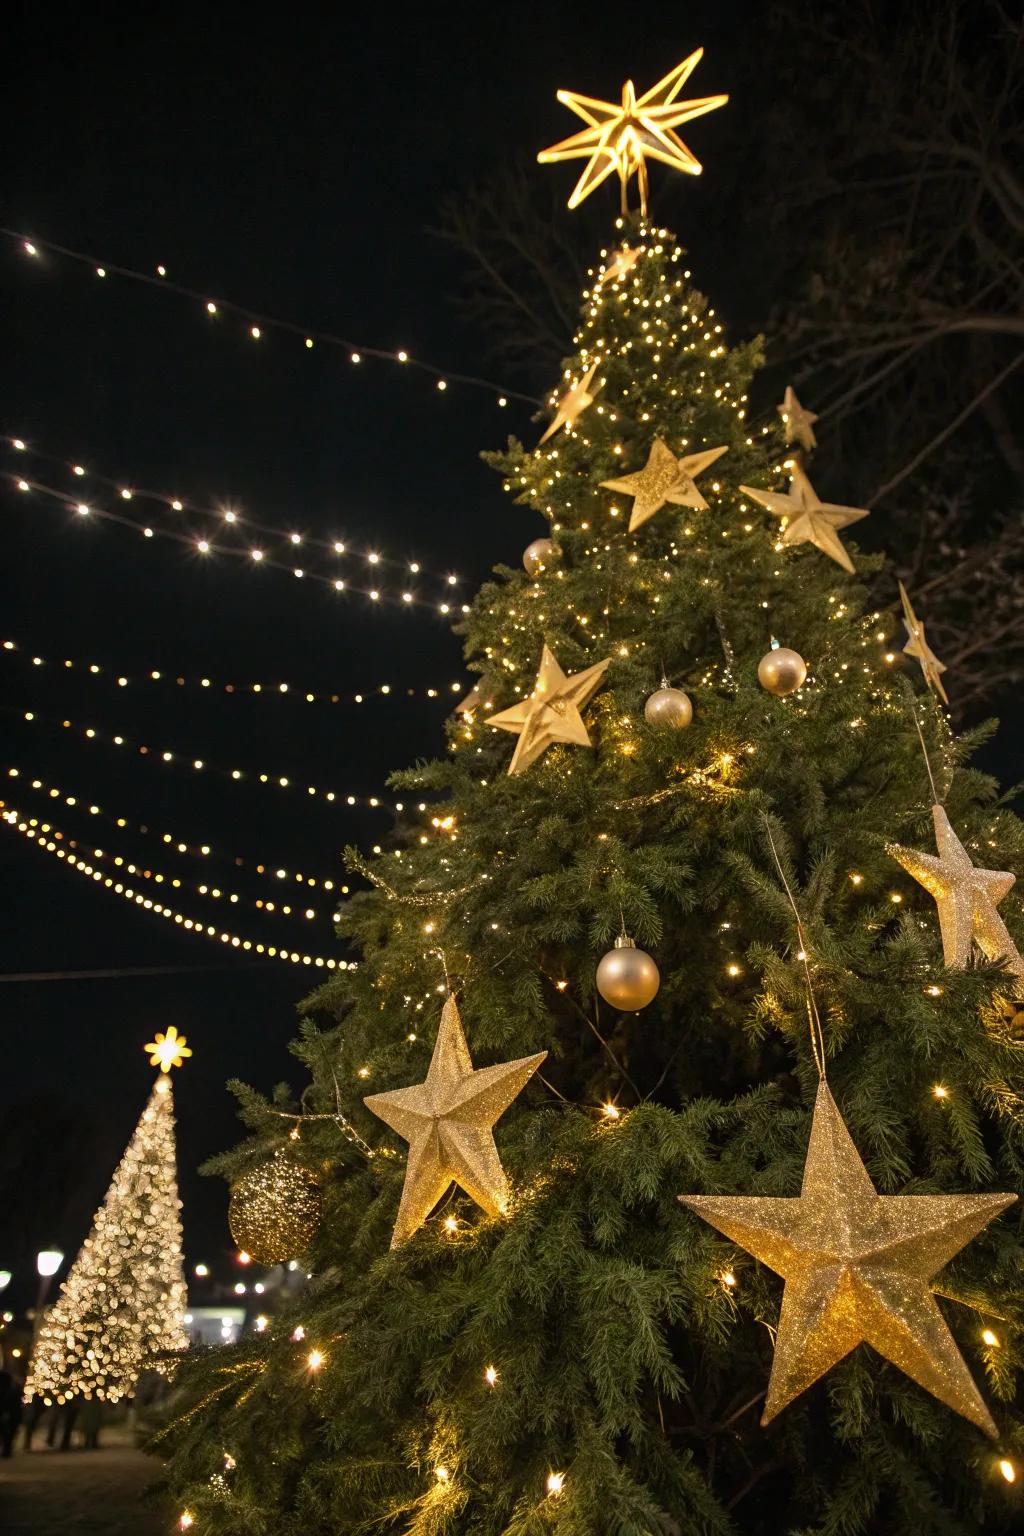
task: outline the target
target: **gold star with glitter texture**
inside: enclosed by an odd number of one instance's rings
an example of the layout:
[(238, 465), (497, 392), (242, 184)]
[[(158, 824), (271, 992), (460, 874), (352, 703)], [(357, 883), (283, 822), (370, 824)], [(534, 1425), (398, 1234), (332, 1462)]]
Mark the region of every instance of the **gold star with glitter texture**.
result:
[(879, 1196), (873, 1185), (825, 1081), (820, 1082), (799, 1198), (680, 1196), (682, 1202), (785, 1280), (771, 1376), (762, 1421), (764, 1425), (861, 1343), (867, 1343), (927, 1391), (994, 1438), (998, 1431), (931, 1292), (930, 1279), (1017, 1196), (1010, 1194)]
[(791, 385), (787, 385), (783, 402), (776, 408), (782, 420), (786, 444), (797, 443), (807, 451), (811, 451), (818, 445), (812, 425), (819, 419), (817, 414), (803, 407)]
[(572, 385), (569, 389), (559, 400), (556, 407), (556, 414), (539, 440), (541, 445), (562, 428), (568, 428), (575, 424), (577, 419), (593, 402), (603, 383), (603, 379), (592, 391), (591, 386), (599, 365), (599, 360), (593, 363), (577, 384)]
[(717, 447), (680, 458), (676, 457), (661, 438), (655, 437), (652, 443), (647, 462), (643, 469), (619, 478), (599, 483), (602, 487), (634, 498), (629, 525), (630, 532), (641, 526), (668, 502), (697, 509), (707, 509), (707, 503), (695, 485), (695, 478), (726, 452), (727, 446)]
[(527, 699), (488, 718), (487, 725), (515, 733), (520, 737), (507, 772), (512, 776), (522, 773), (552, 744), (562, 742), (590, 747), (592, 743), (580, 712), (600, 686), (611, 657), (576, 674), (567, 677), (549, 648), (545, 643), (534, 689)]
[(689, 174), (699, 175), (703, 166), (673, 130), (691, 120), (725, 105), (729, 96), (721, 94), (679, 103), (676, 98), (704, 54), (701, 47), (638, 98), (631, 80), (623, 85), (621, 103), (607, 102), (564, 90), (557, 91), (557, 98), (589, 126), (537, 154), (539, 163), (552, 163), (585, 156), (588, 162), (568, 202), (572, 210), (616, 171), (620, 177), (622, 214), (628, 213), (627, 186), (634, 173), (638, 178), (641, 213), (646, 217), (648, 201), (647, 157)]
[(493, 1127), (544, 1060), (547, 1052), (481, 1069), (474, 1069), (454, 995), (445, 1002), (427, 1077), (422, 1084), (365, 1097), (364, 1105), (409, 1143), (406, 1175), (391, 1247), (396, 1248), (418, 1230), (454, 1181), (490, 1216), (502, 1215), (508, 1209), (509, 1193), (507, 1179), (494, 1142)]
[(1015, 882), (1015, 874), (976, 868), (951, 825), (944, 808), (936, 803), (932, 809), (938, 855), (934, 856), (892, 844), (887, 851), (936, 900), (938, 911), (945, 966), (962, 970), (969, 964), (973, 943), (990, 960), (1004, 958), (1013, 974), (1024, 978), (1024, 962), (996, 908)]
[(805, 472), (799, 465), (794, 465), (789, 490), (784, 494), (741, 485), (740, 490), (778, 517), (786, 519), (781, 535), (783, 544), (792, 545), (810, 542), (850, 573), (854, 574), (854, 566), (836, 531), (870, 515), (868, 510), (821, 502)]
[(927, 686), (935, 691), (945, 704), (950, 703), (940, 676), (948, 669), (934, 653), (926, 641), (924, 623), (917, 618), (904, 585), (900, 581), (899, 588), (904, 615), (904, 622), (909, 638), (903, 649), (904, 654), (918, 660)]

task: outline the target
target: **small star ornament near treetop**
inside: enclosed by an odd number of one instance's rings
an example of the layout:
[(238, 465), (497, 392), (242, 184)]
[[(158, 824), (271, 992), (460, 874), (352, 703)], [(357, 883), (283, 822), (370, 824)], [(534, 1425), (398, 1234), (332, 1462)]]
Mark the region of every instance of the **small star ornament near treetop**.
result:
[(880, 1196), (876, 1191), (824, 1079), (818, 1089), (800, 1197), (679, 1196), (681, 1202), (785, 1279), (772, 1371), (762, 1421), (764, 1425), (861, 1343), (870, 1345), (923, 1388), (994, 1438), (998, 1432), (929, 1287), (932, 1277), (1017, 1196), (1010, 1194)]
[(584, 746), (593, 745), (580, 712), (599, 687), (612, 658), (606, 659), (576, 674), (567, 677), (549, 648), (545, 643), (534, 691), (524, 701), (487, 718), (487, 725), (517, 734), (519, 739), (508, 769), (510, 777), (523, 773), (552, 743), (563, 742)]
[(454, 996), (449, 996), (445, 1003), (427, 1077), (422, 1084), (369, 1096), (364, 1101), (367, 1107), (409, 1143), (406, 1177), (391, 1245), (395, 1249), (421, 1227), (436, 1204), (454, 1181), (492, 1217), (506, 1212), (508, 1205), (508, 1184), (494, 1141), (492, 1128), (546, 1057), (546, 1052), (481, 1069), (474, 1069)]
[(599, 483), (602, 487), (634, 498), (628, 531), (635, 531), (668, 502), (703, 510), (707, 508), (707, 503), (695, 485), (695, 478), (726, 452), (727, 446), (717, 447), (677, 459), (662, 439), (655, 436), (650, 449), (648, 459), (643, 469), (621, 477)]
[(935, 803), (932, 809), (938, 855), (934, 856), (892, 844), (887, 851), (937, 902), (945, 966), (963, 970), (969, 963), (974, 942), (989, 960), (1005, 959), (1011, 972), (1024, 978), (1024, 962), (996, 908), (1015, 882), (1015, 874), (976, 868), (956, 834), (943, 807)]
[(821, 502), (806, 474), (799, 465), (794, 465), (789, 490), (784, 494), (741, 485), (740, 490), (778, 517), (788, 520), (782, 531), (782, 542), (788, 546), (809, 541), (850, 573), (854, 574), (854, 566), (836, 531), (870, 515), (868, 510)]
[(601, 386), (591, 390), (591, 386), (599, 365), (599, 361), (595, 361), (577, 383), (571, 386), (567, 392), (559, 399), (554, 417), (539, 440), (541, 445), (561, 429), (571, 427), (582, 412), (592, 404)]
[(776, 408), (782, 420), (786, 444), (797, 443), (809, 452), (816, 447), (816, 436), (812, 426), (818, 419), (818, 415), (802, 406), (791, 385), (787, 385), (783, 402)]
[(640, 258), (642, 249), (626, 246), (615, 250), (609, 257), (604, 270), (595, 286), (600, 289), (606, 283), (618, 281), (629, 274)]
[(588, 162), (569, 200), (569, 209), (575, 208), (615, 171), (620, 177), (622, 214), (628, 214), (627, 185), (634, 173), (638, 177), (641, 215), (647, 215), (648, 194), (647, 157), (655, 159), (685, 173), (699, 175), (703, 166), (673, 130), (684, 123), (719, 108), (729, 100), (726, 94), (680, 102), (676, 98), (704, 54), (701, 47), (638, 98), (631, 80), (623, 85), (621, 103), (607, 102), (564, 90), (557, 91), (557, 98), (589, 126), (537, 154), (539, 163), (559, 162), (571, 158), (587, 157)]
[(935, 691), (945, 704), (949, 703), (941, 676), (947, 669), (930, 648), (926, 640), (923, 622), (917, 618), (904, 585), (900, 581), (899, 588), (904, 615), (904, 622), (909, 638), (903, 649), (904, 654), (918, 660), (927, 686)]

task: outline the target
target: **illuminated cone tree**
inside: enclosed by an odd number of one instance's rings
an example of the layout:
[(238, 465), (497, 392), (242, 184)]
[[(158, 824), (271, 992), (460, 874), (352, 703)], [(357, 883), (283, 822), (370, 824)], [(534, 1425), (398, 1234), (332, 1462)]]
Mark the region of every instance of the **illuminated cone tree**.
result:
[[(899, 656), (895, 615), (870, 611), (859, 575), (881, 567), (846, 530), (866, 513), (795, 456), (770, 394), (749, 407), (759, 345), (730, 346), (670, 233), (630, 218), (593, 268), (575, 345), (544, 420), (561, 419), (545, 442), (491, 456), (507, 492), (525, 505), (523, 544), (546, 530), (557, 549), (529, 571), (500, 567), (461, 625), (477, 687), (449, 723), (447, 756), (392, 780), (431, 805), (374, 858), (349, 854), (366, 887), (343, 906), (340, 931), (353, 961), (310, 999), (298, 1052), (311, 1076), (293, 1140), (285, 1104), (239, 1090), (252, 1139), (218, 1163), (230, 1178), (286, 1149), (320, 1179), (325, 1219), (303, 1262), (315, 1279), (291, 1310), (222, 1359), (188, 1366), (170, 1476), (199, 1531), (314, 1536), (369, 1530), (427, 1536), (632, 1536), (1010, 1532), (1016, 1526), (1024, 1442), (1013, 1399), (1022, 1350), (1019, 1209), (1005, 1199), (1024, 1183), (1024, 1053), (1013, 971), (996, 956), (945, 967), (934, 900), (891, 856), (891, 844), (931, 851), (932, 796), (914, 716), (917, 711), (948, 818), (979, 872), (1024, 869), (1024, 832)], [(762, 1426), (784, 1284), (742, 1241), (795, 1272), (795, 1205), (822, 1222), (801, 1277), (785, 1280), (792, 1379)], [(829, 1147), (857, 1174), (834, 1180), (835, 1203), (856, 1199), (856, 1256), (829, 1269), (829, 1246), (846, 1240), (825, 1199)], [(1023, 931), (1018, 899), (995, 885), (1011, 947)], [(903, 1226), (901, 1196), (940, 1196), (931, 1230), (919, 1204)], [(817, 1097), (816, 1178), (798, 1202)], [(678, 1201), (700, 1195), (727, 1236)], [(818, 1083), (822, 1044), (835, 1109)], [(965, 874), (961, 893), (969, 929), (974, 888)], [(441, 1018), (446, 977), (459, 999)]]
[(62, 1285), (59, 1297), (45, 1315), (36, 1340), (25, 1392), (58, 1404), (76, 1396), (114, 1402), (132, 1393), (142, 1369), (160, 1364), (159, 1357), (187, 1347), (184, 1319), (186, 1296), (181, 1245), (180, 1203), (176, 1183), (175, 1127), (169, 1067), (191, 1052), (172, 1028), (149, 1048), (161, 1070), (87, 1238)]

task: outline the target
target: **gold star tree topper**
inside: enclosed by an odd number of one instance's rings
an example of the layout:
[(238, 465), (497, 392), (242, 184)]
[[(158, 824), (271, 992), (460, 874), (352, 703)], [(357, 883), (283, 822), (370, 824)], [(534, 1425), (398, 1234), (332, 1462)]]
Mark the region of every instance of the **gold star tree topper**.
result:
[(989, 960), (1004, 958), (1013, 974), (1024, 978), (1024, 962), (996, 908), (1015, 882), (1015, 874), (976, 868), (956, 834), (943, 807), (935, 803), (932, 809), (938, 855), (934, 856), (890, 844), (887, 851), (937, 902), (945, 966), (963, 970), (969, 963), (974, 943)]
[(179, 1035), (175, 1025), (170, 1025), (165, 1033), (157, 1032), (154, 1040), (143, 1048), (150, 1056), (150, 1065), (157, 1068), (166, 1075), (173, 1068), (181, 1065), (185, 1059), (191, 1057), (193, 1052), (187, 1045), (187, 1038), (183, 1035)]
[(621, 103), (607, 102), (564, 90), (557, 91), (557, 98), (589, 126), (537, 154), (539, 163), (553, 163), (584, 156), (588, 162), (567, 204), (572, 210), (616, 171), (621, 185), (621, 212), (628, 214), (627, 185), (634, 173), (638, 178), (641, 214), (646, 217), (648, 204), (647, 158), (658, 160), (686, 174), (699, 175), (703, 167), (673, 129), (726, 104), (729, 96), (721, 94), (679, 103), (676, 98), (704, 54), (701, 47), (638, 98), (632, 81), (623, 84)]
[(850, 573), (854, 574), (854, 566), (836, 531), (870, 515), (868, 510), (821, 502), (805, 472), (799, 465), (794, 465), (789, 490), (784, 494), (741, 485), (740, 490), (778, 517), (786, 519), (781, 535), (783, 544), (792, 545), (810, 542)]
[(909, 638), (903, 649), (905, 655), (918, 659), (927, 686), (935, 691), (945, 704), (950, 703), (940, 676), (948, 669), (934, 654), (926, 640), (923, 620), (919, 620), (915, 613), (904, 585), (900, 581), (899, 588), (904, 615), (904, 622)]
[(603, 383), (603, 379), (595, 388), (591, 388), (593, 380), (599, 366), (599, 361), (595, 361), (577, 383), (573, 384), (557, 402), (555, 415), (538, 442), (542, 444), (562, 428), (568, 428), (575, 424), (577, 419), (593, 402)]
[(454, 995), (445, 1002), (427, 1078), (422, 1084), (365, 1097), (364, 1105), (409, 1143), (406, 1177), (391, 1245), (395, 1249), (417, 1231), (454, 1181), (491, 1217), (506, 1212), (510, 1193), (491, 1130), (547, 1056), (546, 1052), (481, 1069), (474, 1069)]
[(601, 482), (601, 486), (634, 498), (628, 531), (635, 531), (668, 502), (697, 509), (707, 509), (707, 503), (695, 484), (695, 478), (727, 451), (727, 446), (717, 447), (680, 458), (676, 457), (660, 437), (655, 437), (650, 448), (648, 460), (643, 469), (619, 478)]
[(787, 444), (797, 443), (809, 452), (817, 446), (817, 440), (812, 426), (818, 419), (818, 415), (802, 406), (792, 386), (787, 384), (783, 401), (776, 409), (782, 420), (785, 440)]
[(931, 1278), (1017, 1196), (1010, 1194), (880, 1196), (876, 1192), (825, 1081), (820, 1082), (799, 1198), (680, 1196), (682, 1202), (785, 1280), (771, 1376), (762, 1421), (764, 1425), (861, 1343), (867, 1343), (926, 1390), (993, 1437), (998, 1433), (930, 1289)]
[(526, 700), (487, 718), (487, 725), (515, 733), (520, 737), (507, 772), (511, 776), (522, 774), (552, 744), (562, 742), (584, 746), (593, 745), (580, 712), (600, 686), (611, 657), (568, 677), (549, 648), (545, 643), (534, 689)]

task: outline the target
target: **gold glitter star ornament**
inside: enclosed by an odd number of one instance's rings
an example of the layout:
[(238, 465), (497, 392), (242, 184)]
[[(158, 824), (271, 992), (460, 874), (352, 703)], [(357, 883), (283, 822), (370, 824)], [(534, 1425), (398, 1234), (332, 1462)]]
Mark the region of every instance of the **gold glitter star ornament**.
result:
[(391, 1247), (398, 1247), (418, 1230), (454, 1181), (491, 1217), (506, 1212), (510, 1195), (491, 1129), (545, 1059), (547, 1052), (481, 1069), (474, 1069), (454, 996), (447, 997), (427, 1077), (421, 1085), (368, 1096), (363, 1103), (409, 1143), (406, 1176)]
[(592, 404), (603, 383), (599, 383), (596, 388), (591, 388), (600, 362), (595, 361), (577, 383), (572, 385), (569, 389), (559, 400), (556, 407), (556, 414), (539, 440), (541, 445), (561, 429), (573, 426), (580, 414)]
[(909, 639), (903, 649), (905, 654), (918, 660), (927, 686), (935, 691), (946, 705), (949, 701), (940, 675), (947, 670), (926, 642), (924, 624), (916, 615), (904, 585), (900, 581), (899, 588), (904, 615), (904, 623)]
[(561, 742), (590, 747), (592, 743), (580, 712), (600, 686), (611, 657), (569, 677), (565, 674), (549, 648), (545, 643), (534, 689), (526, 700), (487, 718), (487, 725), (517, 734), (519, 739), (508, 769), (509, 776), (516, 776), (530, 767), (550, 745)]
[(648, 197), (647, 158), (652, 158), (688, 174), (699, 175), (703, 167), (674, 130), (686, 122), (723, 106), (729, 100), (726, 94), (680, 102), (676, 98), (704, 54), (701, 47), (638, 98), (631, 80), (623, 85), (621, 103), (607, 102), (564, 90), (557, 91), (557, 98), (589, 126), (537, 154), (539, 163), (552, 163), (583, 156), (588, 162), (567, 204), (574, 209), (615, 171), (620, 177), (622, 214), (628, 213), (627, 185), (634, 173), (638, 177), (641, 213), (646, 217)]
[(643, 469), (622, 477), (600, 483), (602, 487), (632, 497), (633, 503), (629, 525), (630, 532), (641, 526), (668, 502), (703, 510), (707, 508), (707, 503), (697, 488), (695, 478), (726, 452), (727, 446), (717, 447), (677, 459), (661, 438), (656, 437), (652, 443), (647, 462)]
[(764, 1425), (860, 1344), (866, 1342), (927, 1391), (994, 1438), (998, 1432), (931, 1292), (930, 1279), (1017, 1196), (1011, 1194), (880, 1196), (876, 1191), (824, 1080), (818, 1090), (801, 1192), (799, 1198), (680, 1196), (682, 1203), (785, 1279), (772, 1371), (762, 1421)]
[(951, 825), (944, 808), (936, 803), (931, 807), (938, 852), (936, 856), (890, 844), (887, 851), (937, 902), (945, 966), (962, 970), (969, 964), (974, 943), (989, 960), (1005, 959), (1011, 972), (1024, 978), (1024, 962), (996, 908), (1015, 882), (1014, 873), (992, 871), (975, 867)]
[(818, 415), (802, 406), (792, 386), (787, 384), (783, 401), (777, 408), (783, 424), (784, 437), (787, 444), (797, 443), (810, 452), (816, 447), (817, 441), (813, 428), (818, 419)]
[(783, 544), (790, 545), (810, 542), (850, 573), (854, 575), (854, 566), (836, 531), (870, 515), (868, 510), (821, 502), (804, 470), (797, 464), (793, 469), (789, 490), (784, 494), (741, 485), (740, 490), (778, 517), (786, 519), (781, 536)]

